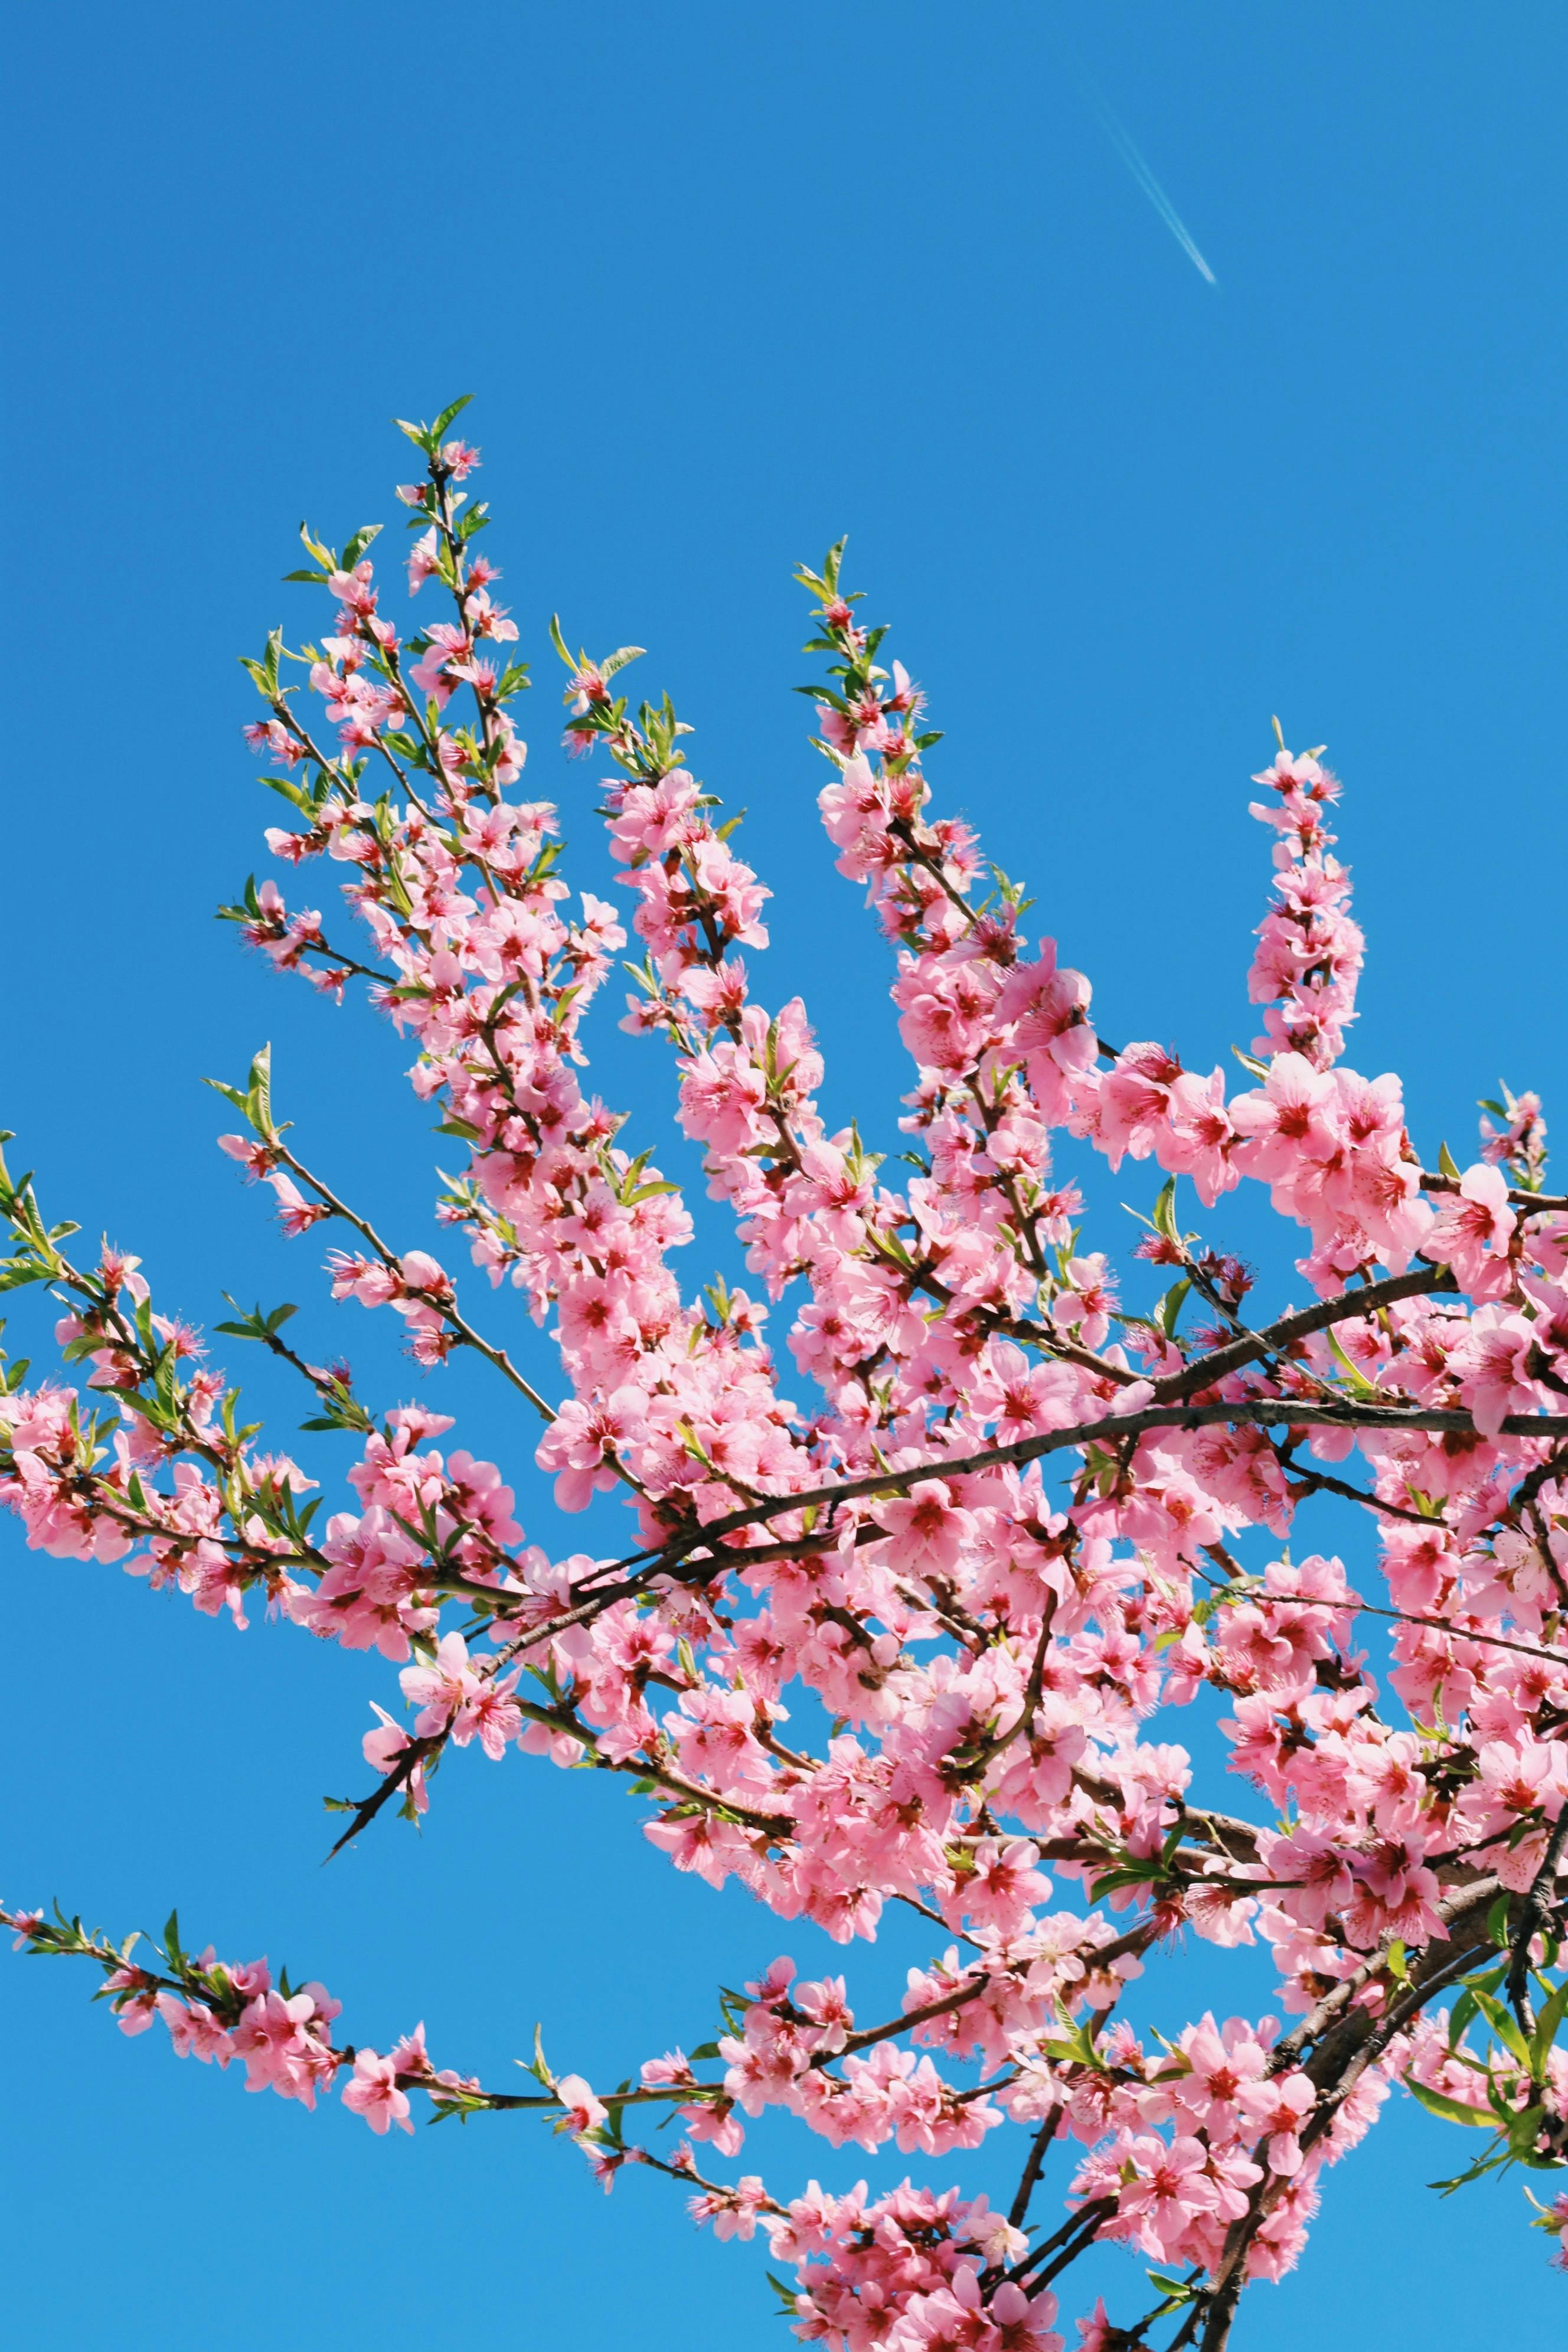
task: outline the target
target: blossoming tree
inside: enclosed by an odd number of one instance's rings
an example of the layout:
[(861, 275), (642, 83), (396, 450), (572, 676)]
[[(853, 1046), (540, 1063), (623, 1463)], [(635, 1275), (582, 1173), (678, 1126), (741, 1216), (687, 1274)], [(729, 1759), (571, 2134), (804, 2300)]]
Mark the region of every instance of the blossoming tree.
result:
[[(331, 2087), (379, 2134), (434, 2113), (535, 2108), (573, 2137), (607, 2186), (628, 2165), (670, 2176), (720, 2234), (768, 2239), (798, 2336), (840, 2352), (1058, 2352), (1057, 2283), (1097, 2240), (1135, 2249), (1123, 2309), (1078, 2316), (1086, 2352), (1226, 2344), (1244, 2288), (1296, 2261), (1329, 2169), (1369, 2131), (1393, 2084), (1481, 2137), (1468, 2173), (1568, 2163), (1568, 1201), (1544, 1192), (1544, 1124), (1531, 1095), (1493, 1106), (1473, 1165), (1429, 1164), (1405, 1129), (1399, 1079), (1342, 1066), (1363, 950), (1327, 819), (1340, 787), (1316, 757), (1282, 748), (1256, 780), (1276, 871), (1249, 981), (1263, 1028), (1233, 1086), (1153, 1045), (1100, 1038), (1087, 980), (1026, 931), (1026, 900), (933, 797), (919, 691), (856, 614), (837, 550), (812, 573), (823, 825), (895, 950), (899, 1028), (914, 1066), (901, 1169), (817, 1116), (822, 1066), (800, 1001), (770, 1009), (752, 994), (766, 894), (687, 763), (675, 710), (618, 691), (637, 648), (565, 660), (568, 747), (611, 771), (603, 811), (641, 952), (626, 1026), (672, 1055), (679, 1112), (767, 1300), (722, 1286), (685, 1296), (671, 1260), (691, 1232), (678, 1190), (583, 1080), (589, 1007), (628, 942), (618, 908), (568, 886), (552, 807), (523, 797), (516, 626), (495, 599), (457, 404), (417, 429), (407, 587), (440, 611), (409, 635), (384, 614), (363, 529), (339, 552), (304, 534), (330, 633), (247, 663), (262, 707), (248, 732), (295, 824), (267, 835), (277, 860), (341, 867), (347, 936), (266, 881), (226, 911), (273, 963), (337, 1000), (358, 985), (417, 1049), (410, 1082), (468, 1156), (437, 1213), (483, 1276), (554, 1329), (562, 1393), (537, 1389), (435, 1256), (388, 1241), (295, 1150), (260, 1054), (226, 1097), (240, 1122), (223, 1148), (274, 1192), (287, 1233), (325, 1228), (332, 1296), (400, 1316), (419, 1365), (472, 1351), (513, 1391), (520, 1433), (567, 1513), (617, 1496), (627, 1516), (618, 1556), (552, 1558), (523, 1541), (509, 1471), (445, 1445), (449, 1419), (423, 1406), (379, 1411), (290, 1345), (285, 1307), (218, 1327), (289, 1363), (311, 1394), (310, 1427), (349, 1433), (353, 1505), (327, 1515), (286, 1453), (261, 1453), (231, 1390), (123, 1254), (82, 1256), (24, 1179), (0, 1181), (12, 1243), (0, 1282), (48, 1286), (79, 1389), (12, 1374), (0, 1391), (0, 1494), (44, 1551), (126, 1568), (243, 1625), (251, 1597), (311, 1635), (387, 1659), (408, 1712), (379, 1708), (345, 1842), (390, 1808), (420, 1815), (449, 1747), (629, 1775), (669, 1862), (851, 1945), (903, 1906), (931, 1929), (898, 2016), (862, 2021), (842, 1976), (803, 1983), (784, 1958), (721, 2002), (717, 2038), (655, 2057), (614, 2091), (536, 2059), (525, 2095), (437, 2065), (418, 2029), (384, 2053), (342, 2039), (327, 1991), (164, 1938), (116, 1942), (59, 1912), (6, 1911), (18, 1945), (100, 1969), (119, 2022), (307, 2105)], [(1107, 1250), (1083, 1246), (1060, 1150), (1156, 1163), (1136, 1256), (1170, 1279), (1149, 1314), (1122, 1311)], [(876, 2198), (732, 2175), (749, 2119), (776, 2105), (831, 2146), (918, 2154), (922, 2178)], [(1251, 1311), (1247, 1269), (1205, 1241), (1201, 1214), (1245, 1181), (1304, 1236), (1300, 1297)], [(1140, 2035), (1118, 2004), (1181, 1933), (1213, 1947), (1214, 2009)], [(1208, 1687), (1247, 1808), (1218, 1811), (1162, 1721)], [(1377, 1558), (1372, 1601), (1295, 1524), (1324, 1495), (1359, 1505)], [(1227, 1954), (1263, 1943), (1283, 2016), (1225, 2017)], [(944, 2185), (945, 2160), (1014, 2129), (998, 2205)], [(1365, 1613), (1388, 1622), (1386, 1691), (1354, 1644)], [(657, 2155), (636, 2127), (675, 2111), (685, 2138)], [(1568, 2240), (1568, 2196), (1535, 2224)], [(783, 1301), (783, 1363), (763, 1335)]]

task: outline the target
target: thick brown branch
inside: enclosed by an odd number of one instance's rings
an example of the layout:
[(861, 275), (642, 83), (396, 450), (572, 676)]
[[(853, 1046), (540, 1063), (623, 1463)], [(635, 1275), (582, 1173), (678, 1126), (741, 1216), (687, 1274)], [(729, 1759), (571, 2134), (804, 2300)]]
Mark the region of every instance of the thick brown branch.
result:
[(1230, 1341), (1154, 1384), (1156, 1398), (1162, 1401), (1192, 1394), (1219, 1381), (1259, 1357), (1285, 1353), (1303, 1339), (1343, 1321), (1365, 1318), (1387, 1305), (1411, 1297), (1457, 1292), (1457, 1286), (1448, 1267), (1420, 1263), (1407, 1272), (1318, 1303)]
[(991, 1981), (989, 1974), (983, 1972), (966, 1980), (951, 1994), (903, 2014), (879, 2026), (850, 2032), (839, 2052), (816, 2052), (810, 2063), (814, 2068), (827, 2067), (838, 2056), (852, 2054), (921, 2024), (963, 2008), (984, 1994)]
[[(731, 1535), (797, 1511), (828, 1509), (846, 1501), (900, 1495), (918, 1481), (951, 1479), (997, 1467), (1021, 1466), (1056, 1452), (1093, 1444), (1116, 1444), (1158, 1429), (1230, 1425), (1317, 1427), (1398, 1434), (1409, 1432), (1478, 1436), (1472, 1415), (1458, 1409), (1375, 1407), (1350, 1399), (1329, 1407), (1291, 1399), (1247, 1399), (1200, 1403), (1155, 1403), (1129, 1413), (1114, 1414), (959, 1456), (939, 1456), (895, 1470), (886, 1469), (792, 1495), (778, 1496), (712, 1521), (674, 1538), (658, 1555), (643, 1554), (616, 1565), (629, 1569), (639, 1559), (656, 1558), (661, 1569)], [(1502, 1422), (1501, 1433), (1545, 1442), (1568, 1435), (1568, 1415), (1510, 1415)], [(826, 1533), (804, 1539), (803, 1548), (830, 1549)]]
[(1007, 2215), (1009, 2225), (1016, 2229), (1022, 2228), (1049, 2146), (1059, 2126), (1063, 2110), (1058, 2101), (1047, 2113), (1032, 2141), (1028, 2156)]

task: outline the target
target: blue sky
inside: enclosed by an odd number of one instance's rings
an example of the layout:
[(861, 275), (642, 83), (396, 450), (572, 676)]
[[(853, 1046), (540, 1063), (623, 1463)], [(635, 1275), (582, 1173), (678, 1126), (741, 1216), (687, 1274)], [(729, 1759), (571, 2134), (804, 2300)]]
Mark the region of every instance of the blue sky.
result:
[[(549, 611), (591, 647), (643, 643), (647, 688), (669, 687), (774, 898), (765, 994), (805, 993), (828, 1055), (827, 1111), (889, 1140), (905, 1074), (884, 996), (889, 964), (815, 827), (794, 563), (848, 530), (851, 571), (948, 731), (931, 772), (1093, 982), (1107, 1034), (1173, 1039), (1197, 1066), (1252, 1034), (1243, 983), (1268, 861), (1245, 804), (1277, 710), (1292, 743), (1329, 741), (1371, 954), (1352, 1062), (1403, 1070), (1415, 1133), (1462, 1149), (1499, 1075), (1562, 1099), (1564, 866), (1559, 738), (1563, 609), (1564, 24), (1547, 7), (1026, 5), (847, 0), (835, 10), (479, 0), (462, 10), (56, 5), (14, 25), (8, 206), (8, 763), (0, 1109), (50, 1209), (141, 1252), (163, 1302), (209, 1324), (236, 1296), (299, 1298), (316, 1345), (347, 1347), (372, 1394), (416, 1392), (380, 1320), (323, 1304), (312, 1244), (288, 1245), (212, 1147), (217, 1106), (199, 1084), (274, 1039), (279, 1097), (314, 1158), (407, 1246), (431, 1241), (432, 1144), (390, 1032), (273, 981), (209, 915), (262, 859), (238, 651), (318, 625), (282, 573), (302, 514), (333, 541), (392, 509), (402, 445), (387, 423), (470, 390), (508, 594), (545, 687)], [(392, 1672), (266, 1627), (240, 1638), (119, 1575), (29, 1555), (7, 1521), (0, 1543), (14, 1595), (4, 1895), (154, 1927), (177, 1899), (188, 1933), (324, 1978), (373, 2042), (424, 2016), (439, 2059), (503, 2080), (542, 2017), (552, 2059), (608, 2078), (712, 2026), (711, 1992), (811, 1937), (671, 1874), (638, 1835), (636, 1800), (524, 1761), (458, 1760), (423, 1838), (390, 1824), (326, 1872), (321, 1795), (360, 1788), (359, 1737)], [(510, 2343), (784, 2344), (754, 2259), (690, 2233), (658, 2184), (632, 2179), (605, 2208), (574, 2155), (514, 2118), (383, 2146), (335, 2110), (313, 2118), (115, 2033), (67, 1968), (0, 1969), (9, 2060), (0, 2187), (7, 2326), (240, 2351), (380, 2345), (412, 2321)], [(1403, 2103), (1331, 2189), (1300, 2273), (1251, 2310), (1237, 2340), (1279, 2351), (1459, 2337), (1480, 2352), (1562, 2330), (1562, 2298), (1514, 2186), (1441, 2206), (1421, 2184), (1458, 2162), (1452, 2137)], [(599, 1083), (689, 1181), (658, 1052), (603, 1029)], [(475, 1449), (517, 1464), (530, 1536), (560, 1536), (506, 1403), (458, 1370), (439, 1397)], [(587, 778), (560, 760), (552, 692), (524, 714), (537, 789), (563, 798), (577, 879), (605, 887)], [(1095, 119), (1084, 72), (1135, 140), (1215, 274), (1200, 277)], [(1215, 1984), (1204, 1954), (1172, 1963), (1151, 2015), (1258, 2005), (1255, 1975)], [(866, 2166), (788, 2134), (756, 2136), (764, 2171), (846, 2186)], [(868, 2012), (893, 2000), (914, 1946), (852, 1956)], [(247, 1394), (290, 1429), (298, 1402), (247, 1362)], [(1100, 1187), (1096, 1240), (1120, 1244), (1119, 1187)], [(47, 1321), (18, 1311), (10, 1337), (47, 1356)], [(689, 1273), (728, 1261), (709, 1219)]]

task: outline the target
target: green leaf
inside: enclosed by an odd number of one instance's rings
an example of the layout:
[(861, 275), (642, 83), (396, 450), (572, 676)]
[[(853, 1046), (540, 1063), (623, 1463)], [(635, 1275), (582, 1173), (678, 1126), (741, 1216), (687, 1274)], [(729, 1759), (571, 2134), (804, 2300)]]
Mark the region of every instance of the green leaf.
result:
[(799, 2309), (800, 2288), (788, 2284), (769, 2270), (764, 2274), (770, 2286), (780, 2298), (783, 2316), (793, 2320), (797, 2317)]
[(257, 779), (260, 783), (282, 796), (301, 814), (311, 819), (316, 815), (319, 804), (310, 792), (289, 779), (267, 776)]
[(1162, 1188), (1154, 1205), (1152, 1222), (1156, 1231), (1173, 1243), (1179, 1242), (1174, 1215), (1174, 1202), (1176, 1187), (1176, 1179), (1173, 1174)]
[(261, 1047), (253, 1059), (248, 1078), (247, 1114), (258, 1133), (268, 1133), (272, 1125), (270, 1103), (270, 1045), (268, 1042)]
[(1531, 2043), (1531, 2069), (1533, 2079), (1538, 2083), (1545, 2082), (1547, 2059), (1568, 2010), (1568, 1978), (1565, 1978), (1542, 2011)]
[(1155, 1311), (1155, 1323), (1168, 1339), (1173, 1339), (1181, 1309), (1192, 1286), (1189, 1277), (1183, 1276), (1169, 1287), (1161, 1298)]
[(53, 1270), (47, 1262), (38, 1259), (18, 1256), (0, 1262), (0, 1292), (20, 1287), (37, 1281), (49, 1278)]
[(1510, 2151), (1517, 2158), (1529, 2162), (1534, 2152), (1534, 2143), (1541, 2134), (1545, 2119), (1545, 2107), (1536, 2104), (1520, 2112), (1511, 2123), (1508, 2135)]
[(1446, 1141), (1440, 1144), (1438, 1157), (1439, 1172), (1457, 1182), (1459, 1179), (1461, 1172)]
[(1118, 1869), (1093, 1877), (1093, 1899), (1098, 1903), (1115, 1892), (1132, 1887), (1154, 1885), (1163, 1875), (1159, 1863), (1152, 1860), (1141, 1865)]
[(1331, 1328), (1324, 1332), (1328, 1347), (1349, 1381), (1353, 1394), (1362, 1402), (1380, 1399), (1381, 1391), (1376, 1383), (1366, 1377), (1349, 1357)]
[(1467, 2126), (1477, 2126), (1489, 2128), (1494, 2127), (1494, 2119), (1489, 2112), (1474, 2108), (1407, 2077), (1405, 2087), (1430, 2112), (1443, 2119)]
[(1097, 2072), (1102, 2064), (1100, 2056), (1084, 2026), (1073, 2019), (1065, 2003), (1058, 1999), (1056, 2005), (1058, 2017), (1066, 2032), (1067, 2040), (1047, 2044), (1047, 2052), (1060, 2062), (1079, 2063)]
[(1530, 2050), (1517, 2021), (1503, 2003), (1491, 1994), (1478, 1989), (1475, 1995), (1479, 2008), (1497, 2037), (1523, 2067), (1529, 2069), (1531, 2063)]
[(431, 444), (438, 445), (448, 427), (474, 398), (474, 394), (464, 394), (452, 403), (441, 412), (428, 430), (428, 439)]
[(543, 2053), (542, 2023), (536, 2022), (534, 2040), (534, 2053), (532, 2061), (520, 2061), (516, 2062), (532, 2074), (547, 2089), (554, 2089), (554, 2080)]
[(1506, 2147), (1500, 2147), (1484, 2155), (1464, 2172), (1448, 2179), (1434, 2181), (1426, 2185), (1446, 2196), (1497, 2169), (1507, 2165), (1510, 2159)]

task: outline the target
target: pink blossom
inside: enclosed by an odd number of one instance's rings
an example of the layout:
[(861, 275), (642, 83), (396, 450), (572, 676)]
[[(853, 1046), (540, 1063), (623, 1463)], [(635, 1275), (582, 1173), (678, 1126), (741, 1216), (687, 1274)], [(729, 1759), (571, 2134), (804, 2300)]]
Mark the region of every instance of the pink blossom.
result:
[(889, 1536), (888, 1557), (891, 1566), (916, 1575), (945, 1574), (953, 1570), (974, 1524), (972, 1514), (952, 1503), (948, 1487), (940, 1479), (924, 1479), (912, 1485), (907, 1496), (880, 1506), (878, 1519)]
[(1427, 1255), (1450, 1263), (1459, 1286), (1475, 1297), (1492, 1297), (1506, 1282), (1508, 1250), (1518, 1222), (1509, 1206), (1507, 1180), (1500, 1169), (1483, 1161), (1473, 1164), (1459, 1177), (1458, 1193), (1444, 1196), (1426, 1243)]
[(554, 2086), (555, 2094), (562, 2105), (563, 2114), (557, 2127), (579, 2136), (596, 2130), (606, 2122), (608, 2112), (584, 2078), (574, 2074), (560, 2077)]
[(409, 2133), (413, 2131), (408, 2096), (397, 2086), (396, 2069), (391, 2057), (380, 2057), (374, 2051), (365, 2047), (356, 2053), (352, 2072), (342, 2089), (342, 2103), (351, 2112), (362, 2116), (376, 2134), (384, 2137), (394, 2123)]

